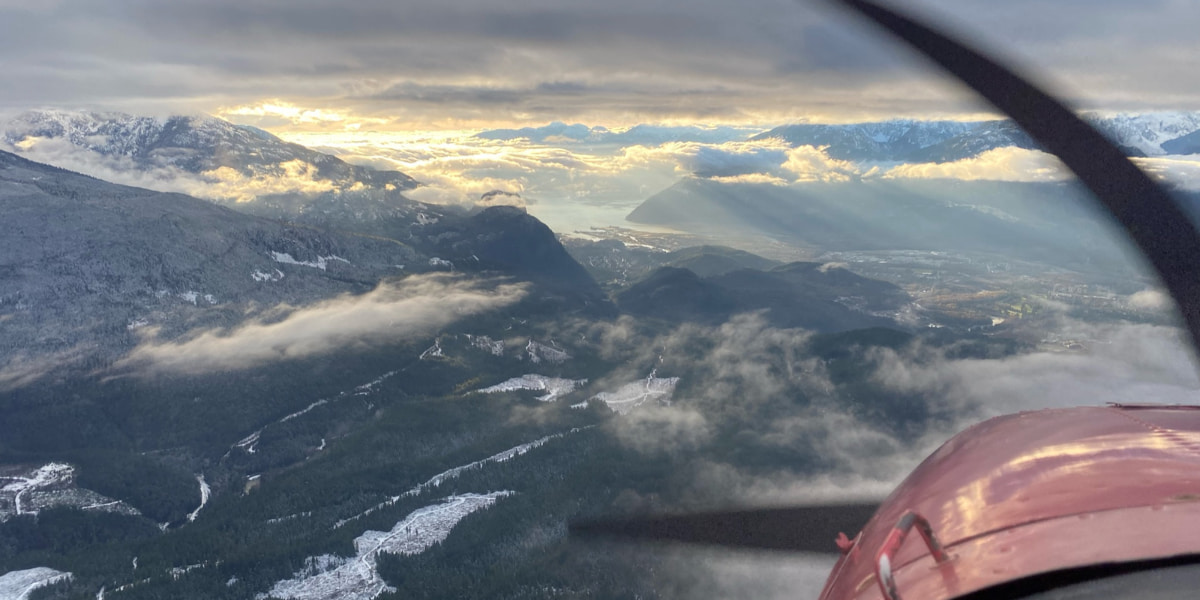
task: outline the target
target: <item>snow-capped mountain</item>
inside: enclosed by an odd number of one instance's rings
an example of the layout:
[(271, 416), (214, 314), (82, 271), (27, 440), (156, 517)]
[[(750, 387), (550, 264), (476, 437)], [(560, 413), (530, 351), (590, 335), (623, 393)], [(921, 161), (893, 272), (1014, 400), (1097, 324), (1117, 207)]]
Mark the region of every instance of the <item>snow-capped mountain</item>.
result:
[(106, 156), (126, 157), (141, 168), (176, 167), (190, 173), (207, 173), (222, 168), (230, 168), (247, 177), (266, 174), (280, 175), (301, 170), (317, 181), (327, 181), (334, 191), (354, 188), (407, 190), (418, 185), (411, 177), (397, 171), (380, 171), (348, 164), (338, 158), (284, 141), (267, 132), (253, 127), (236, 125), (217, 118), (198, 116), (174, 116), (163, 119), (125, 114), (81, 111), (43, 110), (27, 112), (5, 124), (3, 130), (3, 140), (19, 149), (29, 149), (42, 140), (64, 140), (74, 146)]
[(893, 121), (849, 124), (800, 124), (781, 126), (753, 137), (751, 140), (780, 139), (795, 147), (807, 145), (818, 147), (825, 146), (830, 157), (843, 160), (868, 161), (903, 161), (912, 153), (938, 144), (950, 139), (967, 133), (981, 124), (950, 121), (933, 121), (891, 120)]
[[(1005, 120), (974, 122), (894, 120), (890, 121), (848, 124), (801, 124), (781, 126), (751, 138), (756, 140), (775, 138), (783, 140), (794, 147), (808, 145), (826, 148), (831, 158), (860, 161), (948, 162), (972, 157), (989, 150), (1010, 147), (1033, 149), (1038, 147), (1031, 138), (1011, 121)], [(1186, 143), (1173, 141), (1200, 130), (1200, 113), (1165, 112), (1108, 116), (1087, 113), (1084, 118), (1133, 156), (1158, 156), (1191, 148)]]
[(400, 221), (414, 223), (419, 213), (437, 219), (442, 210), (406, 198), (402, 193), (419, 185), (409, 175), (395, 171), (384, 171), (348, 164), (339, 158), (285, 141), (257, 128), (240, 126), (212, 117), (175, 116), (163, 119), (124, 114), (80, 111), (45, 110), (28, 112), (0, 126), (0, 146), (25, 158), (110, 181), (165, 192), (178, 192), (213, 201), (251, 214), (321, 226), (349, 229), (372, 229), (371, 233), (383, 233), (379, 228)]
[(1168, 153), (1163, 144), (1200, 130), (1200, 113), (1178, 112), (1156, 112), (1140, 114), (1122, 114), (1106, 117), (1088, 114), (1085, 118), (1118, 144), (1128, 148), (1135, 148), (1147, 156), (1163, 155)]
[(1011, 121), (990, 121), (976, 124), (960, 134), (914, 151), (902, 158), (909, 162), (927, 162), (938, 163), (951, 162), (973, 157), (990, 150), (1012, 147), (1026, 149), (1034, 149), (1038, 146), (1024, 131)]

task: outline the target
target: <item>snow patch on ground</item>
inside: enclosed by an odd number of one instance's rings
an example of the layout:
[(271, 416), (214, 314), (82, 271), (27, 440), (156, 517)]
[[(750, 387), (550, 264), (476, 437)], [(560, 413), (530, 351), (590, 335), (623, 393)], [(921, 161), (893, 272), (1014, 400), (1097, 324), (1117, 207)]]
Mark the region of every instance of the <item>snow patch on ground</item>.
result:
[(348, 260), (334, 255), (324, 256), (320, 256), (314, 261), (298, 261), (288, 253), (271, 251), (269, 254), (275, 262), (286, 264), (290, 264), (315, 268), (325, 271), (330, 261), (339, 261), (348, 264), (353, 264)]
[(31, 510), (28, 504), (22, 505), (23, 497), (32, 491), (68, 482), (73, 478), (74, 470), (72, 466), (61, 463), (49, 463), (37, 469), (27, 477), (16, 477), (6, 478), (14, 480), (0, 489), (0, 493), (6, 493), (11, 494), (14, 515), (29, 514), (36, 514), (36, 510)]
[(202, 563), (187, 565), (183, 567), (176, 567), (169, 569), (168, 573), (172, 578), (175, 581), (194, 570), (208, 567), (210, 562), (206, 561)]
[(535, 364), (546, 362), (556, 364), (564, 362), (572, 358), (567, 352), (552, 345), (543, 344), (530, 339), (525, 349), (531, 362)]
[(502, 383), (478, 390), (479, 393), (495, 393), (522, 390), (543, 391), (548, 392), (536, 399), (545, 402), (552, 402), (569, 393), (586, 383), (588, 379), (575, 380), (549, 377), (536, 374), (527, 374), (517, 378), (510, 379)]
[(318, 407), (350, 395), (359, 396), (372, 394), (382, 382), (397, 374), (400, 371), (390, 371), (367, 383), (357, 386), (351, 391), (342, 391), (336, 396), (315, 401), (303, 409), (289, 414), (270, 424), (252, 433), (231, 446), (230, 451), (226, 453), (225, 458), (236, 448), (240, 448), (250, 454), (256, 453), (259, 440), (263, 431), (272, 424), (279, 424), (300, 417)]
[(299, 417), (318, 407), (328, 403), (328, 399), (321, 399), (310, 404), (303, 409), (287, 415), (280, 419), (277, 423), (282, 423)]
[(401, 494), (392, 497), (354, 516), (340, 520), (333, 525), (335, 529), (367, 516), (379, 510), (393, 505), (403, 498), (416, 496), (425, 491), (438, 487), (446, 481), (459, 477), (462, 473), (472, 469), (481, 468), (487, 464), (503, 462), (524, 454), (547, 443), (552, 440), (563, 437), (569, 433), (575, 433), (583, 429), (575, 428), (567, 432), (549, 435), (531, 442), (514, 447), (491, 456), (471, 463), (450, 469), (434, 476), (425, 482), (410, 489)]
[(669, 404), (679, 381), (679, 377), (663, 378), (657, 377), (655, 369), (646, 379), (623, 385), (614, 392), (600, 392), (590, 399), (604, 402), (610, 409), (622, 415), (627, 414), (647, 402), (655, 400)]
[(372, 381), (355, 387), (354, 392), (355, 396), (369, 395), (375, 391), (378, 386), (391, 377), (398, 373), (398, 371), (390, 371)]
[(325, 555), (309, 558), (306, 567), (291, 579), (278, 582), (265, 594), (258, 594), (255, 599), (278, 598), (296, 600), (371, 600), (384, 593), (397, 591), (385, 583), (376, 570), (376, 558), (383, 552), (405, 555), (417, 554), (444, 540), (461, 519), (474, 512), (489, 507), (499, 499), (514, 494), (510, 491), (499, 491), (486, 494), (466, 494), (447, 498), (444, 502), (419, 509), (411, 513), (388, 532), (366, 531), (354, 541), (356, 556), (348, 558)]
[(487, 351), (496, 356), (503, 356), (505, 345), (504, 340), (494, 340), (488, 336), (474, 336), (470, 334), (466, 335), (472, 347)]
[(211, 489), (204, 479), (203, 475), (196, 475), (199, 486), (201, 501), (199, 506), (187, 516), (188, 522), (194, 522), (200, 512), (208, 502), (211, 494)]
[(96, 510), (131, 515), (141, 514), (136, 509), (121, 501), (109, 498), (90, 490), (76, 487), (74, 466), (63, 463), (48, 463), (35, 468), (27, 466), (12, 466), (0, 467), (0, 523), (18, 515), (35, 515), (42, 509), (60, 506), (74, 507), (83, 510)]
[(301, 518), (312, 517), (312, 511), (304, 511), (304, 512), (287, 515), (283, 517), (272, 518), (267, 520), (266, 523), (271, 524), (275, 524)]
[(0, 600), (27, 600), (34, 591), (43, 587), (71, 578), (73, 574), (44, 567), (39, 567), (18, 571), (12, 571), (0, 576)]
[(239, 441), (234, 444), (234, 447), (243, 449), (250, 454), (254, 454), (256, 451), (256, 446), (260, 438), (262, 430), (260, 429)]
[(204, 294), (191, 290), (187, 290), (189, 291), (177, 293), (176, 296), (197, 307), (202, 298), (207, 304), (214, 305), (218, 303), (218, 300), (211, 294)]
[(284, 278), (284, 273), (278, 269), (274, 269), (272, 274), (259, 270), (255, 270), (251, 275), (254, 281), (259, 282), (277, 282)]
[(431, 347), (427, 349), (420, 355), (419, 359), (424, 360), (437, 357), (444, 357), (444, 352), (440, 345), (440, 340), (435, 340), (435, 344)]

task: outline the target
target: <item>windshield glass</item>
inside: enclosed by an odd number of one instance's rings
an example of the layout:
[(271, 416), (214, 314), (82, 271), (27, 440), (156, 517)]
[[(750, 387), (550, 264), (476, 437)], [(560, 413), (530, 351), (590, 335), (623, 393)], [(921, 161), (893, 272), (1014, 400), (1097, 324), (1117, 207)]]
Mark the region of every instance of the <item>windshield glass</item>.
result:
[[(830, 536), (826, 556), (577, 543), (567, 537), (568, 520), (601, 516), (883, 500), (924, 458), (965, 427), (1016, 411), (1123, 403), (1195, 404), (1200, 381), (1175, 304), (1133, 245), (1065, 166), (1003, 113), (856, 14), (828, 3), (606, 2), (297, 2), (284, 7), (256, 1), (0, 3), (0, 63), (10, 82), (0, 96), (0, 598), (268, 598), (817, 597), (839, 552)], [(1194, 76), (1200, 8), (1187, 3), (923, 1), (902, 8), (995, 56), (1063, 100), (1191, 212), (1200, 200), (1200, 81)]]

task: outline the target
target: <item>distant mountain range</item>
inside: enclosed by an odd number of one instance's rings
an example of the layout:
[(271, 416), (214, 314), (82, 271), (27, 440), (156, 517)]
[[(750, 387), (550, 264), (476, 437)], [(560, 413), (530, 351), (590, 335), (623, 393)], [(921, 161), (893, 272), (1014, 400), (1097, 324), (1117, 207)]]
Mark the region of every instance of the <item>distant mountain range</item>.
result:
[[(780, 139), (795, 147), (808, 145), (827, 148), (827, 152), (832, 158), (857, 161), (900, 162), (951, 162), (971, 157), (992, 149), (1011, 147), (1031, 149), (1037, 147), (1033, 140), (1012, 122), (1005, 120), (977, 122), (895, 120), (880, 122), (834, 125), (822, 124), (785, 125), (754, 136), (751, 140)], [(1200, 130), (1200, 113), (1145, 113), (1147, 114), (1107, 116), (1089, 114), (1084, 117), (1132, 156), (1156, 156), (1170, 153), (1179, 154), (1197, 150), (1196, 146), (1177, 141)]]
[[(546, 144), (635, 146), (655, 146), (670, 142), (692, 142), (714, 144), (734, 141), (779, 139), (794, 147), (805, 146), (824, 147), (831, 158), (864, 162), (949, 162), (971, 157), (992, 149), (1010, 147), (1032, 149), (1038, 147), (1021, 129), (1009, 120), (981, 121), (929, 121), (899, 119), (886, 121), (845, 124), (789, 124), (763, 132), (741, 127), (715, 127), (638, 125), (618, 132), (604, 127), (554, 122), (544, 126), (483, 131), (475, 137), (490, 140), (525, 140)], [(1200, 144), (1194, 136), (1200, 131), (1200, 113), (1177, 112), (1107, 115), (1091, 113), (1084, 117), (1122, 147), (1130, 157), (1167, 155), (1200, 153)]]

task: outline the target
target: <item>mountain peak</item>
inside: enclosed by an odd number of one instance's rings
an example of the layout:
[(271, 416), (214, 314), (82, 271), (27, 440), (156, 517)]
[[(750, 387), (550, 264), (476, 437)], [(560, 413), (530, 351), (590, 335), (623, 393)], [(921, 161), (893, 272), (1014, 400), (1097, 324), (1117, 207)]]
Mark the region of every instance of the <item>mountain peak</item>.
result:
[(29, 111), (0, 126), (0, 139), (26, 158), (111, 180), (167, 192), (181, 192), (226, 204), (261, 215), (324, 224), (348, 220), (362, 221), (394, 216), (414, 204), (401, 194), (419, 184), (405, 173), (351, 165), (334, 156), (285, 141), (259, 128), (237, 125), (212, 116), (176, 115), (162, 118), (130, 115), (126, 113), (55, 110)]

